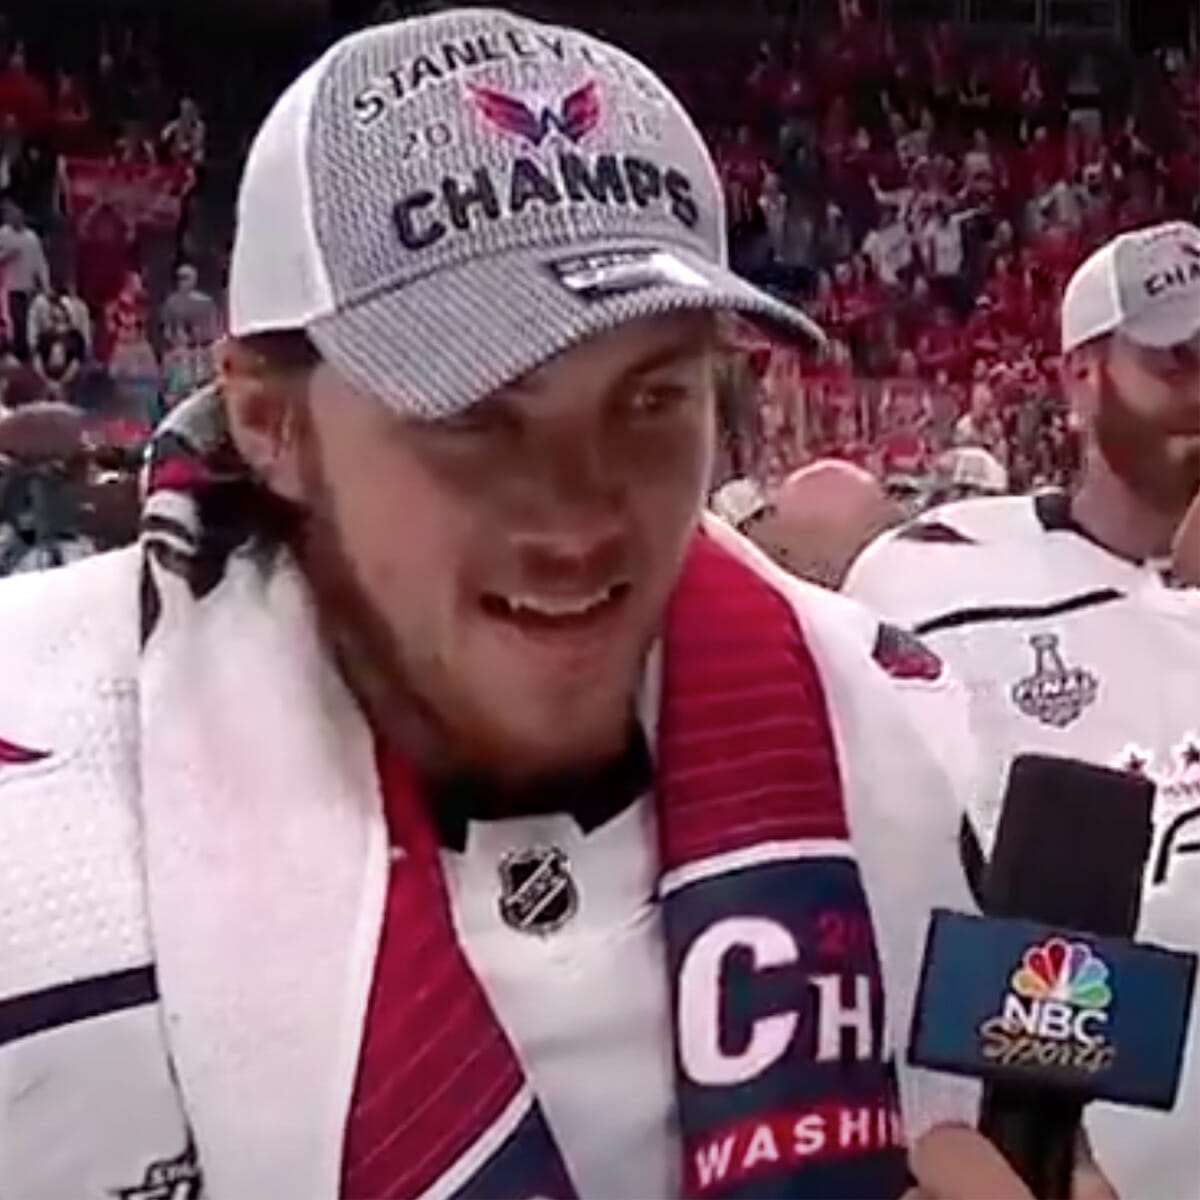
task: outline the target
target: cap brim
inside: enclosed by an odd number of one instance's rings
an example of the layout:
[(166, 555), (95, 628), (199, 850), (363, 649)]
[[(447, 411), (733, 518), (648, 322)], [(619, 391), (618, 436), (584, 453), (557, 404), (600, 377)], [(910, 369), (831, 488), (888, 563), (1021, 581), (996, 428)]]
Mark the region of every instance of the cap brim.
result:
[(1200, 301), (1193, 291), (1159, 304), (1149, 311), (1137, 317), (1130, 318), (1120, 326), (1118, 332), (1132, 341), (1147, 348), (1162, 349), (1188, 342), (1200, 334)]
[(307, 331), (324, 358), (348, 379), (380, 396), (403, 415), (432, 420), (458, 413), (585, 339), (636, 319), (673, 312), (701, 310), (737, 312), (787, 338), (825, 345), (824, 333), (807, 316), (692, 251), (676, 246), (607, 242), (552, 251), (523, 249), (447, 267), (312, 322)]

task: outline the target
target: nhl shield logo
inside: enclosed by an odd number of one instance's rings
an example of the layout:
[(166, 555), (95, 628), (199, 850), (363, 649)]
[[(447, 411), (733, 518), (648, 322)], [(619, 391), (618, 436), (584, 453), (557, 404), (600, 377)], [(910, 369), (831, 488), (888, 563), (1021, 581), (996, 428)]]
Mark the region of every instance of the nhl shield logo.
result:
[(565, 852), (555, 847), (536, 847), (507, 855), (499, 865), (501, 888), (499, 907), (501, 918), (512, 928), (522, 932), (544, 936), (556, 931), (574, 916), (578, 907), (578, 893)]
[(1034, 654), (1034, 671), (1016, 683), (1011, 692), (1013, 702), (1023, 714), (1053, 728), (1062, 729), (1079, 719), (1085, 709), (1095, 701), (1098, 690), (1098, 681), (1092, 673), (1081, 667), (1069, 666), (1061, 655), (1058, 635), (1048, 633), (1031, 636), (1030, 641)]

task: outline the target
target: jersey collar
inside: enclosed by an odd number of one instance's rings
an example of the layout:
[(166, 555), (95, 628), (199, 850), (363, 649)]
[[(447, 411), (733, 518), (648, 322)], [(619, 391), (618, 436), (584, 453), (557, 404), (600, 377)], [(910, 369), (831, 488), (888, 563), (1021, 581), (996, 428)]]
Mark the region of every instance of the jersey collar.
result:
[(1033, 504), (1036, 517), (1044, 530), (1048, 532), (1068, 532), (1080, 537), (1107, 554), (1133, 566), (1145, 565), (1143, 560), (1124, 555), (1105, 543), (1075, 519), (1072, 509), (1072, 501), (1069, 494), (1060, 490), (1052, 489), (1034, 494)]

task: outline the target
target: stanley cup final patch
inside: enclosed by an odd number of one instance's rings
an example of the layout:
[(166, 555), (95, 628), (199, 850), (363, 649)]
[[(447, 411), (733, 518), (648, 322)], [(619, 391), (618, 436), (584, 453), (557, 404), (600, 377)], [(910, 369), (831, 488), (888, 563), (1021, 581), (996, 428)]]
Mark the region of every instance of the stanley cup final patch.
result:
[(1097, 697), (1099, 684), (1095, 676), (1085, 668), (1067, 663), (1059, 645), (1059, 635), (1052, 633), (1033, 634), (1029, 639), (1034, 658), (1033, 671), (1014, 685), (1011, 692), (1012, 702), (1022, 714), (1057, 729), (1063, 729), (1078, 720)]
[(578, 910), (578, 891), (566, 854), (558, 847), (533, 847), (508, 854), (499, 864), (501, 892), (499, 903), (500, 914), (505, 923), (516, 931), (543, 936), (553, 933), (567, 923)]

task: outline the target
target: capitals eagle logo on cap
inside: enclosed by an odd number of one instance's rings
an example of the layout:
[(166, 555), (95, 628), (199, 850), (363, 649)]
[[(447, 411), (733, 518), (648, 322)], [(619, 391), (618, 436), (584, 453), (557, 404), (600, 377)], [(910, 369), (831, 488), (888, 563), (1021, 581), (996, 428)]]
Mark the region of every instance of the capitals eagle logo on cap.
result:
[(601, 113), (599, 89), (595, 81), (590, 81), (565, 97), (557, 110), (547, 105), (537, 114), (523, 101), (496, 90), (482, 87), (471, 87), (472, 97), (481, 114), (498, 129), (520, 137), (538, 147), (553, 129), (576, 144), (599, 124)]

